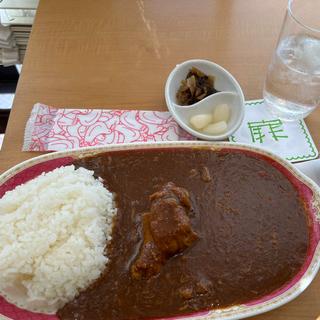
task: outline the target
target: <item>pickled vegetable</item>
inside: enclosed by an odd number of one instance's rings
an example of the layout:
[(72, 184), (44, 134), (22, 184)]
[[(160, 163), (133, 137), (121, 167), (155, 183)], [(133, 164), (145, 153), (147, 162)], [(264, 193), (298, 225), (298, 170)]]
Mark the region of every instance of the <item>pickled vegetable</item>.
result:
[(191, 117), (189, 121), (193, 128), (197, 129), (195, 130), (200, 130), (207, 126), (208, 125), (212, 122), (212, 115), (210, 114), (199, 114)]
[(212, 123), (205, 127), (202, 131), (203, 133), (212, 135), (216, 135), (223, 134), (227, 129), (227, 123), (224, 121), (219, 121), (221, 122)]
[(218, 122), (223, 121), (228, 122), (228, 121), (230, 117), (230, 108), (228, 104), (221, 104), (217, 106), (216, 106), (213, 112), (212, 122)]

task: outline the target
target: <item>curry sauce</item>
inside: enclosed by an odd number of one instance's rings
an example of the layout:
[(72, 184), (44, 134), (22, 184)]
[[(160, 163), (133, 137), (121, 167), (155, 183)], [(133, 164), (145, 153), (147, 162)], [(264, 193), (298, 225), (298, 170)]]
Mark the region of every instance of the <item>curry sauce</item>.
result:
[[(304, 204), (292, 182), (266, 159), (260, 158), (251, 152), (177, 148), (179, 149), (163, 149), (114, 151), (78, 160), (74, 164), (94, 171), (96, 176), (103, 178), (107, 188), (115, 193), (118, 212), (114, 223), (112, 241), (107, 249), (110, 260), (103, 275), (77, 297), (58, 312), (60, 319), (98, 319), (119, 320), (142, 319), (176, 316), (216, 308), (222, 308), (251, 301), (271, 293), (286, 284), (298, 273), (306, 259), (309, 241), (308, 218)], [(144, 243), (144, 222), (153, 205), (151, 197), (169, 183), (188, 192), (190, 204), (184, 206), (189, 233), (192, 240), (180, 250), (162, 260), (159, 268), (148, 276), (133, 276), (132, 271), (142, 252)]]

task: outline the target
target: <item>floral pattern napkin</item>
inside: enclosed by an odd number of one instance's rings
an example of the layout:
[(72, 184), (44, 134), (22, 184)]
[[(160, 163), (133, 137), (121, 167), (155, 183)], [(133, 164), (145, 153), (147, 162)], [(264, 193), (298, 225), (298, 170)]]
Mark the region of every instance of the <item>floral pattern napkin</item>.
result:
[(136, 142), (172, 141), (185, 140), (195, 140), (193, 137), (180, 128), (169, 112), (133, 110), (114, 110), (92, 109), (72, 109), (56, 108), (38, 103), (33, 108), (25, 130), (25, 136), (23, 148), (24, 151), (55, 151), (92, 146)]

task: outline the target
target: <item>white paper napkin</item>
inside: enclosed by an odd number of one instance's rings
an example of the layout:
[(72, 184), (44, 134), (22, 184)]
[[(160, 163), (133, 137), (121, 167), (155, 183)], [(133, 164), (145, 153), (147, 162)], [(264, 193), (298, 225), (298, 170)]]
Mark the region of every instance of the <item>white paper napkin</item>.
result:
[(315, 145), (307, 127), (303, 120), (292, 122), (283, 122), (270, 114), (266, 108), (263, 100), (253, 100), (246, 102), (245, 118), (240, 128), (230, 137), (230, 141), (249, 144), (267, 149), (280, 156), (292, 162), (297, 162), (315, 159), (318, 157), (318, 151)]
[(13, 47), (15, 48), (6, 49), (8, 48), (0, 48), (0, 64), (2, 64), (5, 66), (13, 65), (17, 63), (19, 63), (19, 52), (17, 47)]
[(16, 46), (16, 42), (14, 38), (12, 36), (10, 37), (6, 40), (1, 40), (0, 38), (0, 47), (3, 48), (11, 48)]
[(16, 41), (13, 36), (10, 27), (6, 27), (1, 25), (1, 20), (0, 22), (0, 65), (9, 66), (9, 65), (13, 65), (17, 63), (19, 63), (19, 52)]
[(9, 38), (11, 34), (11, 32), (9, 27), (7, 27), (0, 25), (0, 40), (3, 41), (7, 41)]

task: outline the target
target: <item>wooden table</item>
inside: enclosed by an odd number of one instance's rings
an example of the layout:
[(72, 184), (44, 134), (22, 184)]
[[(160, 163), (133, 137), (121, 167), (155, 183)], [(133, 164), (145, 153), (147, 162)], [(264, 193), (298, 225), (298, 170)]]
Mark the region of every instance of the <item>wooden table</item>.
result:
[[(41, 102), (55, 106), (86, 107), (136, 108), (165, 110), (164, 91), (165, 80), (172, 68), (181, 61), (193, 58), (204, 58), (212, 60), (227, 68), (239, 81), (247, 99), (261, 98), (264, 78), (271, 54), (275, 45), (285, 10), (286, 0), (147, 0), (113, 0), (54, 0), (40, 3), (20, 79), (2, 150), (0, 154), (0, 172), (21, 161), (36, 156), (36, 153), (21, 152), (25, 124), (34, 103)], [(320, 313), (320, 274), (309, 288), (296, 300), (276, 310), (254, 319), (303, 320), (315, 319)], [(320, 147), (320, 108), (307, 119), (307, 124), (318, 147)]]

